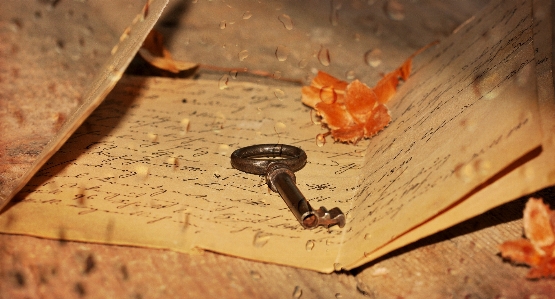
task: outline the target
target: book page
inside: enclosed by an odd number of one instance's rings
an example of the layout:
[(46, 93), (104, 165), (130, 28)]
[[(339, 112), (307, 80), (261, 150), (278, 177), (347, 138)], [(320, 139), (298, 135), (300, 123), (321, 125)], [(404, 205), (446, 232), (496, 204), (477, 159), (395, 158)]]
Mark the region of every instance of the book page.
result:
[[(515, 3), (494, 1), (456, 34), (445, 40), (433, 51), (423, 54), (421, 66), (391, 102), (393, 120), (387, 129), (387, 134), (382, 134), (371, 140), (362, 171), (363, 175), (354, 205), (351, 207), (352, 219), (348, 226), (338, 262), (350, 268), (376, 257), (373, 252), (417, 225), (451, 207), (467, 194), (512, 163), (540, 146), (542, 138), (538, 108), (534, 67), (535, 63), (532, 33), (531, 1)], [(510, 189), (519, 191), (527, 190), (525, 180)], [(511, 200), (513, 196), (498, 199), (497, 204)], [(484, 211), (465, 213), (476, 215)]]
[(31, 166), (16, 180), (0, 188), (0, 211), (25, 185), (37, 171), (62, 145), (102, 101), (114, 86), (119, 79), (142, 44), (146, 36), (150, 31), (160, 16), (168, 0), (148, 0), (142, 10), (136, 17), (132, 23), (123, 33), (120, 38), (120, 42), (114, 46), (111, 53), (112, 55), (105, 63), (101, 70), (95, 76), (84, 95), (82, 103), (67, 119), (55, 135), (44, 147)]
[(551, 15), (551, 0), (534, 0), (533, 4), (534, 22), (534, 39), (533, 43), (535, 50), (535, 72), (537, 80), (539, 109), (541, 118), (542, 138), (542, 148), (533, 152), (526, 159), (532, 159), (529, 161), (523, 160), (502, 171), (501, 176), (487, 182), (485, 186), (468, 195), (459, 203), (453, 207), (405, 234), (359, 261), (359, 266), (386, 253), (415, 241), (426, 235), (430, 235), (446, 228), (489, 210), (512, 199), (520, 197), (551, 185), (555, 184), (555, 171), (553, 167), (553, 160), (555, 156), (555, 141), (553, 137), (555, 130), (555, 101), (552, 72)]
[[(316, 135), (322, 130), (311, 122), (309, 109), (300, 103), (300, 86), (268, 86), (242, 82), (225, 75), (227, 81), (162, 79), (124, 76), (110, 95), (18, 195), (19, 199), (0, 217), (0, 229), (4, 232), (27, 234), (47, 237), (128, 245), (166, 248), (188, 253), (199, 248), (251, 259), (331, 272), (339, 249), (342, 230), (337, 227), (304, 230), (278, 194), (270, 191), (263, 177), (242, 172), (231, 167), (230, 156), (235, 149), (256, 144), (290, 144), (304, 149), (309, 157), (306, 166), (296, 173), (297, 185), (314, 208), (322, 206), (330, 209), (336, 206), (345, 211), (350, 207), (367, 144), (362, 142), (355, 146), (328, 143), (324, 146), (316, 145)], [(24, 221), (31, 216), (34, 221)]]

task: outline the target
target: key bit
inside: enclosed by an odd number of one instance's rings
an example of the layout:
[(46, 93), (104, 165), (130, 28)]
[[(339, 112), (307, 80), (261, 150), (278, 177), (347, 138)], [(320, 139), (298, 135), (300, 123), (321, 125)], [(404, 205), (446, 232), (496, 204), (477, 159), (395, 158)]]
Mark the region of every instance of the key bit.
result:
[(339, 208), (335, 207), (328, 211), (324, 206), (314, 210), (296, 185), (296, 179), (294, 171), (301, 169), (306, 164), (306, 153), (301, 149), (293, 146), (285, 145), (256, 145), (239, 149), (234, 152), (231, 157), (233, 167), (239, 170), (256, 174), (265, 174), (267, 183), (271, 190), (280, 194), (280, 195), (294, 215), (304, 228), (312, 229), (318, 226), (322, 226), (329, 227), (334, 225), (345, 226), (345, 216)]

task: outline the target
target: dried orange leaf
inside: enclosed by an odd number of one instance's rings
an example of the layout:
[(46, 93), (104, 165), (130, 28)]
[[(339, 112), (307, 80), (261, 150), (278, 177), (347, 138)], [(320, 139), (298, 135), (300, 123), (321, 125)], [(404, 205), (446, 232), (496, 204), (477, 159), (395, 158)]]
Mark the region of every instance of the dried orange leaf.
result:
[[(413, 57), (435, 43), (432, 43), (419, 50), (407, 59), (400, 67), (384, 76), (373, 89), (356, 80), (349, 84), (321, 71), (317, 75), (309, 85), (302, 88), (302, 103), (316, 110), (317, 114), (322, 117), (322, 124), (326, 126), (335, 141), (354, 143), (363, 138), (370, 138), (387, 126), (391, 120), (389, 110), (384, 104), (389, 101), (395, 93), (400, 79), (407, 80), (410, 75)], [(328, 134), (319, 134), (317, 138), (321, 139)]]
[(163, 35), (156, 30), (152, 29), (143, 43), (142, 47), (139, 49), (139, 53), (143, 59), (144, 59), (150, 64), (158, 68), (166, 70), (175, 73), (196, 68), (199, 64), (195, 63), (173, 60), (171, 54), (164, 46), (164, 40)]
[(549, 246), (555, 242), (555, 234), (551, 225), (550, 216), (551, 212), (548, 205), (544, 204), (541, 199), (530, 198), (525, 207), (523, 221), (525, 235), (538, 250), (545, 246)]
[(555, 213), (549, 209), (549, 206), (543, 203), (542, 199), (530, 198), (525, 207), (523, 223), (524, 227), (525, 235), (528, 239), (522, 239), (504, 242), (499, 247), (502, 257), (510, 260), (515, 263), (528, 265), (532, 268), (526, 276), (530, 279), (536, 279), (544, 277), (555, 277)]

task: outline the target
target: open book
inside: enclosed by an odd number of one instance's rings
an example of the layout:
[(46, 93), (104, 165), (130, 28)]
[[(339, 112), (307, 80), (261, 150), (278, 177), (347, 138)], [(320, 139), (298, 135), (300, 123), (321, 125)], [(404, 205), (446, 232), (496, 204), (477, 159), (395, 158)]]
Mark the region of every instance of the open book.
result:
[[(301, 87), (240, 82), (230, 77), (217, 81), (124, 76), (119, 78), (144, 37), (164, 7), (166, 2), (153, 0), (144, 18), (147, 23), (136, 22), (130, 31), (135, 39), (124, 39), (87, 96), (85, 104), (70, 118), (18, 186), (1, 194), (0, 203), (13, 199), (0, 215), (0, 232), (92, 242), (162, 248), (185, 252), (208, 250), (249, 259), (329, 272), (357, 267), (397, 248), (486, 211), (508, 201), (555, 183), (555, 146), (552, 134), (555, 128), (555, 103), (550, 75), (537, 76), (536, 69), (546, 70), (544, 55), (551, 55), (551, 49), (535, 43), (531, 1), (518, 3), (495, 1), (453, 34), (415, 59), (413, 74), (389, 103), (393, 121), (386, 129), (371, 139), (353, 146), (339, 143), (316, 144), (315, 138), (323, 129), (311, 121), (309, 109), (300, 103)], [(270, 191), (262, 177), (241, 172), (231, 167), (230, 155), (236, 148), (263, 143), (288, 144), (302, 148), (308, 155), (307, 165), (296, 173), (298, 186), (313, 207), (338, 207), (347, 215), (345, 228), (303, 230), (278, 194)]]

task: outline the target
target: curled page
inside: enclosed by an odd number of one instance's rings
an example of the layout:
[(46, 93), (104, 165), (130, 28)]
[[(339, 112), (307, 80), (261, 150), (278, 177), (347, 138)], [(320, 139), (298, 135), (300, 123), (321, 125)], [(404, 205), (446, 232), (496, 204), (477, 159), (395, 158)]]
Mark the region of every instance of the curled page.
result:
[(54, 154), (85, 120), (98, 106), (112, 89), (120, 78), (142, 44), (146, 36), (152, 28), (160, 16), (168, 1), (166, 0), (148, 0), (141, 13), (139, 13), (132, 23), (124, 32), (120, 38), (120, 42), (112, 48), (112, 55), (106, 62), (100, 71), (96, 75), (84, 96), (82, 103), (67, 119), (60, 128), (54, 137), (49, 141), (35, 160), (30, 168), (27, 169), (22, 176), (8, 186), (3, 186), (0, 190), (0, 210), (18, 193), (46, 161)]

